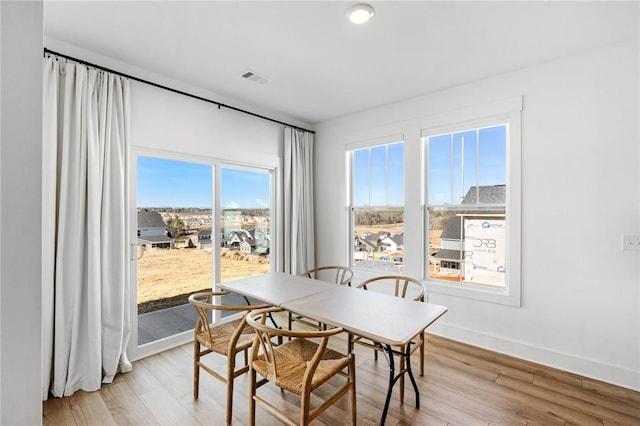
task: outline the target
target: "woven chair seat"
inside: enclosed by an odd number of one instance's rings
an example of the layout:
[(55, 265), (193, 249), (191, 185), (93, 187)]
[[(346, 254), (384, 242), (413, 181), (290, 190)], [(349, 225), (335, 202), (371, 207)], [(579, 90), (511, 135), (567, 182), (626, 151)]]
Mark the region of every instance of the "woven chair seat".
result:
[[(281, 388), (299, 395), (302, 393), (302, 386), (307, 365), (318, 349), (318, 345), (312, 341), (301, 339), (296, 339), (274, 348), (275, 361), (278, 367), (278, 377), (268, 377), (267, 363), (262, 354), (251, 364), (255, 371)], [(326, 348), (311, 381), (311, 389), (315, 389), (337, 373), (347, 367), (350, 361), (345, 355)]]
[[(230, 339), (235, 331), (243, 320), (238, 318), (237, 320), (229, 321), (216, 325), (210, 327), (210, 334), (205, 331), (196, 334), (196, 338), (198, 342), (212, 351), (223, 355), (228, 356)], [(255, 334), (252, 328), (245, 324), (235, 346), (235, 353), (251, 348)]]
[[(249, 379), (250, 408), (248, 426), (256, 426), (256, 408), (257, 404), (288, 425), (306, 426), (341, 398), (348, 394), (350, 398), (352, 426), (356, 425), (356, 394), (355, 359), (353, 353), (343, 354), (328, 348), (329, 338), (343, 332), (342, 328), (312, 331), (299, 331), (283, 329), (267, 325), (266, 320), (272, 313), (285, 311), (278, 307), (251, 310), (244, 320), (256, 331), (256, 337), (252, 347)], [(300, 408), (297, 421), (275, 404), (258, 394), (258, 388), (268, 383), (274, 384), (283, 390), (299, 396)], [(314, 390), (331, 378), (340, 374), (346, 376), (346, 381), (341, 385), (336, 382), (337, 387), (316, 396), (325, 399), (323, 403), (311, 405), (311, 395)], [(293, 338), (282, 345), (282, 337)]]

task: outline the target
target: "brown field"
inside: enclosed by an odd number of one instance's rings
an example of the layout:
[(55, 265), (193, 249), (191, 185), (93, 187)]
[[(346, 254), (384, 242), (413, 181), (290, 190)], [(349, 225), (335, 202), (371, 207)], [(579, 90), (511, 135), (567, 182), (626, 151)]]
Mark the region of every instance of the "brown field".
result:
[[(186, 249), (175, 249), (171, 250), (154, 248), (149, 251), (145, 251), (144, 256), (138, 260), (138, 269), (137, 300), (138, 304), (151, 301), (165, 299), (205, 289), (210, 289), (212, 284), (212, 250)], [(221, 281), (227, 281), (239, 278), (266, 273), (270, 268), (267, 258), (249, 258), (235, 250), (222, 249), (221, 266)]]

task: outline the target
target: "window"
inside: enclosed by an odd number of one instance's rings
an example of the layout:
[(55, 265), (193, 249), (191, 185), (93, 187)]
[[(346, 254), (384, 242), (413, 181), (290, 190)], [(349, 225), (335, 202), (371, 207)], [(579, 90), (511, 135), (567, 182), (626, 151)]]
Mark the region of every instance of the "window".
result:
[(505, 163), (507, 124), (492, 127), (469, 129), (463, 131), (427, 137), (428, 175), (428, 191), (429, 257), (428, 277), (435, 279), (505, 288), (505, 235), (506, 167)]
[(404, 267), (404, 146), (403, 142), (394, 142), (355, 149), (348, 151), (351, 175), (350, 184), (350, 218), (349, 241), (352, 267), (385, 272), (402, 272)]
[(520, 284), (519, 211), (519, 109), (515, 113), (431, 128), (422, 131), (425, 201), (425, 247), (424, 278), (430, 291), (439, 292), (508, 304), (519, 305)]

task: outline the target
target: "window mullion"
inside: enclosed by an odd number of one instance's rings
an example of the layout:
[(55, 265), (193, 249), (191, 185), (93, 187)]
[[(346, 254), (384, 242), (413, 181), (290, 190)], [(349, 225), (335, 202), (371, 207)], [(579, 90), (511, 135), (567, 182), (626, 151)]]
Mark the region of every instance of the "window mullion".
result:
[(455, 174), (455, 152), (453, 132), (450, 135), (450, 203), (453, 203), (454, 197)]
[(476, 201), (479, 205), (480, 201), (480, 145), (480, 129), (476, 129), (476, 139), (475, 137), (476, 151), (475, 159), (476, 165)]

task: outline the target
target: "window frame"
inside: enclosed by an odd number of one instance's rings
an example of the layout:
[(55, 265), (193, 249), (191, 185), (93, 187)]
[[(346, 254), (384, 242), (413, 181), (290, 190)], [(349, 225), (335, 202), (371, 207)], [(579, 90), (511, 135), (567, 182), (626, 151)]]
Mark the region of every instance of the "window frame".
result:
[[(474, 106), (430, 117), (421, 130), (421, 142), (422, 228), (422, 278), (429, 292), (519, 307), (521, 303), (521, 126), (522, 96), (489, 104)], [(429, 277), (429, 249), (428, 174), (428, 138), (435, 135), (486, 127), (507, 123), (506, 150), (506, 198), (505, 202), (506, 230), (506, 275), (504, 288), (494, 288), (482, 285), (451, 283)]]
[[(370, 148), (401, 143), (403, 144), (403, 192), (402, 197), (403, 203), (397, 207), (402, 208), (404, 217), (406, 207), (405, 196), (406, 152), (405, 148), (406, 142), (403, 134), (396, 134), (377, 138), (372, 138), (362, 141), (345, 145), (346, 194), (345, 207), (346, 205), (345, 216), (347, 228), (345, 243), (347, 248), (346, 261), (347, 265), (355, 271), (357, 275), (373, 276), (392, 272), (374, 268), (361, 267), (354, 265), (354, 241), (355, 223), (354, 204), (353, 200), (354, 194), (354, 151), (362, 149)], [(404, 269), (406, 255), (403, 248), (403, 271)], [(393, 273), (403, 273), (395, 271)]]

